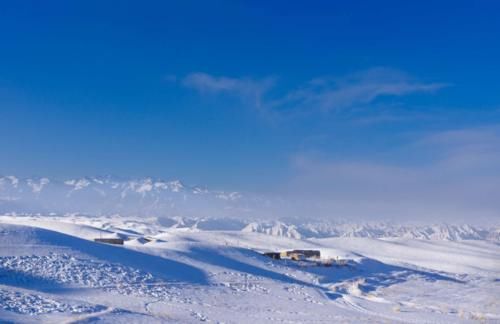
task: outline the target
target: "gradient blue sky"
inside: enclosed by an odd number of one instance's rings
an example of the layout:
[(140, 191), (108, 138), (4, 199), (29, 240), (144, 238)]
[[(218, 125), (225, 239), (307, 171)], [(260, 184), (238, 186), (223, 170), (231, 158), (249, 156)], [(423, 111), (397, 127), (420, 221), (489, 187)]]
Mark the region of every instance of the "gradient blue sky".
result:
[[(23, 177), (38, 175), (60, 178), (109, 174), (128, 177), (180, 178), (189, 183), (236, 190), (291, 192), (338, 198), (342, 203), (353, 199), (378, 203), (418, 196), (417, 205), (439, 199), (455, 209), (487, 207), (491, 215), (498, 215), (498, 185), (500, 153), (500, 24), (498, 1), (292, 1), (140, 1), (3, 1), (0, 6), (0, 174), (13, 174)], [(472, 202), (463, 208), (454, 205), (457, 199)]]

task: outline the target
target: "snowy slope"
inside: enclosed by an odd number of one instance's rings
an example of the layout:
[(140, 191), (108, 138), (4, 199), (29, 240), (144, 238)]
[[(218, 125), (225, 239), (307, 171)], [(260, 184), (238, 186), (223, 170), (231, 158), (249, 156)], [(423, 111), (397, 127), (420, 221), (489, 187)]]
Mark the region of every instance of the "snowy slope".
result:
[[(178, 322), (193, 323), (203, 321), (234, 323), (294, 322), (299, 323), (364, 322), (449, 323), (481, 321), (500, 322), (500, 307), (497, 296), (500, 290), (500, 247), (496, 243), (478, 240), (448, 241), (405, 238), (386, 239), (346, 237), (321, 239), (301, 239), (235, 230), (219, 231), (205, 231), (195, 227), (164, 226), (152, 219), (113, 217), (15, 217), (0, 217), (0, 319), (4, 321), (25, 322), (52, 322), (97, 320), (103, 322)], [(274, 261), (260, 255), (259, 251), (277, 251), (297, 248), (319, 249), (324, 257), (350, 259), (348, 266), (331, 268), (300, 265), (289, 261)], [(93, 242), (91, 237), (104, 234), (126, 238), (126, 246), (112, 246)]]

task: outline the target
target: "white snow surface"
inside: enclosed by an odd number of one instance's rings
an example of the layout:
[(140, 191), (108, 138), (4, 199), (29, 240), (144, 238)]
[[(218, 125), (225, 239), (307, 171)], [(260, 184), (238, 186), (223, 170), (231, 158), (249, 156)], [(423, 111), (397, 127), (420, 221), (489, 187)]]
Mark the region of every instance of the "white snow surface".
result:
[[(67, 216), (7, 216), (0, 216), (0, 322), (27, 323), (89, 323), (196, 323), (201, 322), (224, 323), (330, 323), (334, 322), (363, 323), (447, 323), (500, 322), (500, 247), (497, 240), (475, 239), (450, 240), (408, 237), (363, 237), (347, 236), (306, 238), (282, 223), (273, 223), (267, 232), (266, 225), (250, 224), (243, 230), (202, 230), (199, 222), (177, 219), (175, 223), (161, 223), (155, 218)], [(291, 249), (318, 249), (322, 257), (347, 260), (347, 266), (318, 267), (310, 263), (271, 259), (261, 255), (262, 252)], [(124, 246), (95, 243), (94, 238), (124, 238)]]

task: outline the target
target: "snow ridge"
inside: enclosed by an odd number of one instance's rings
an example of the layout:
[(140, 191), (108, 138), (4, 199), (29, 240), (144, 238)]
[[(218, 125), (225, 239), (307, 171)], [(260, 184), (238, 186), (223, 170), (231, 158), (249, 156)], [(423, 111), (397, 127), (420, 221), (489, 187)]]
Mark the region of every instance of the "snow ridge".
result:
[(469, 240), (481, 240), (500, 241), (500, 229), (495, 227), (491, 228), (484, 228), (476, 227), (466, 224), (455, 225), (445, 224), (423, 225), (407, 225), (387, 223), (338, 223), (334, 222), (328, 223), (287, 224), (282, 222), (251, 222), (241, 230), (244, 232), (251, 232), (262, 233), (270, 235), (300, 239), (303, 238), (351, 237), (368, 238), (400, 238), (432, 240), (446, 240), (450, 241)]

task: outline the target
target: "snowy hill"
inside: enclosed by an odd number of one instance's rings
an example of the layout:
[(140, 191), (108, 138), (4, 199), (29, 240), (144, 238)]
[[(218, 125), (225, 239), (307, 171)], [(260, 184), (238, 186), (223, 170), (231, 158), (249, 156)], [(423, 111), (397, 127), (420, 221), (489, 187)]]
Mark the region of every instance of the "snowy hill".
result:
[[(498, 303), (500, 251), (497, 243), (475, 240), (453, 241), (419, 240), (409, 238), (387, 239), (348, 237), (317, 239), (297, 239), (286, 237), (283, 226), (271, 226), (277, 236), (237, 230), (207, 231), (185, 226), (163, 226), (154, 219), (114, 217), (85, 217), (1, 216), (0, 221), (0, 322), (31, 323), (87, 322), (112, 323), (195, 323), (201, 322), (250, 323), (290, 322), (303, 323), (344, 322), (367, 323), (449, 323), (481, 321), (494, 323), (500, 321), (500, 307)], [(289, 249), (320, 249), (321, 257), (349, 260), (346, 266), (321, 267), (314, 264), (271, 259), (260, 255), (259, 251), (280, 251)], [(125, 244), (120, 246), (95, 243), (92, 238), (102, 235), (125, 238)]]

